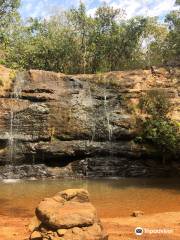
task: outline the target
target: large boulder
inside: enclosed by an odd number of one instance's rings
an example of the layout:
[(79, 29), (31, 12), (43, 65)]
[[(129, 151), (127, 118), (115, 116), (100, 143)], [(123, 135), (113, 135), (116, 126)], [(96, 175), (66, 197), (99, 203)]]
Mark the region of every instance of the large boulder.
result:
[[(96, 208), (91, 204), (89, 199), (89, 195), (87, 191), (83, 189), (69, 189), (58, 193), (51, 198), (46, 198), (42, 200), (36, 209), (36, 216), (38, 220), (38, 226), (34, 228), (35, 232), (41, 234), (41, 239), (52, 239), (75, 240), (104, 240), (108, 239), (108, 237), (103, 230), (101, 223), (97, 216)], [(34, 231), (33, 231), (30, 238), (34, 235)]]

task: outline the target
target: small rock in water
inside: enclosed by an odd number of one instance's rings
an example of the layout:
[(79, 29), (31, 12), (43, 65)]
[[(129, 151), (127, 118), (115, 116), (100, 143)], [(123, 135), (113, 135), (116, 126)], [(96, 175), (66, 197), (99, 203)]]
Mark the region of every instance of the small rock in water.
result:
[(40, 232), (36, 231), (34, 231), (31, 235), (30, 239), (33, 240), (42, 240), (42, 236)]
[(142, 211), (134, 211), (132, 214), (133, 217), (138, 217), (144, 215), (144, 212)]

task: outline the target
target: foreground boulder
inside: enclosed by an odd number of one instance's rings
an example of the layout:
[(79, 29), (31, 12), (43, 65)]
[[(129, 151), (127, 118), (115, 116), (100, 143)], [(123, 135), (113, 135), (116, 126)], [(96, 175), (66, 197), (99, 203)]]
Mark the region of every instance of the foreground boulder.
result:
[(32, 240), (40, 239), (45, 240), (107, 240), (108, 237), (103, 230), (102, 224), (98, 218), (96, 210), (89, 200), (89, 195), (87, 191), (83, 189), (69, 189), (58, 193), (51, 198), (46, 198), (42, 200), (36, 209), (36, 215), (37, 219), (33, 219), (34, 224), (32, 223), (30, 224), (32, 232), (30, 238)]

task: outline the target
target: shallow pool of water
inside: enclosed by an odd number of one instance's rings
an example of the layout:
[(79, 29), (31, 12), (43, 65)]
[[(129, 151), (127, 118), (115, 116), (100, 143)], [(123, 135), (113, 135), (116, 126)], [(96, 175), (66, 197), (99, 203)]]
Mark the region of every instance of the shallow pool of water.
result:
[(57, 180), (44, 180), (24, 181), (12, 182), (14, 181), (0, 182), (0, 215), (20, 217), (29, 217), (34, 214), (34, 210), (38, 203), (45, 197), (52, 196), (59, 191), (70, 188), (84, 188), (88, 190), (90, 194), (91, 200), (97, 209), (100, 217), (115, 217), (128, 216), (135, 210), (143, 210), (146, 214), (170, 211), (180, 211), (180, 183), (179, 179), (123, 179), (101, 180), (80, 180), (61, 179)]

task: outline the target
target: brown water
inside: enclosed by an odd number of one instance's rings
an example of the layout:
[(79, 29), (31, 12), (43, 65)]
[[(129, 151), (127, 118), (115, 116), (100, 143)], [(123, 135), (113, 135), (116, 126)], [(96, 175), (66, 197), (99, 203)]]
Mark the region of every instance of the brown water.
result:
[(128, 216), (135, 210), (143, 210), (146, 214), (171, 211), (180, 211), (180, 183), (179, 179), (135, 179), (101, 180), (66, 180), (62, 179), (60, 180), (22, 181), (11, 183), (0, 182), (0, 215), (4, 215), (13, 217), (28, 217), (34, 215), (34, 209), (43, 197), (51, 196), (59, 191), (70, 188), (85, 188), (90, 192), (91, 200), (97, 209), (100, 217), (113, 217)]

